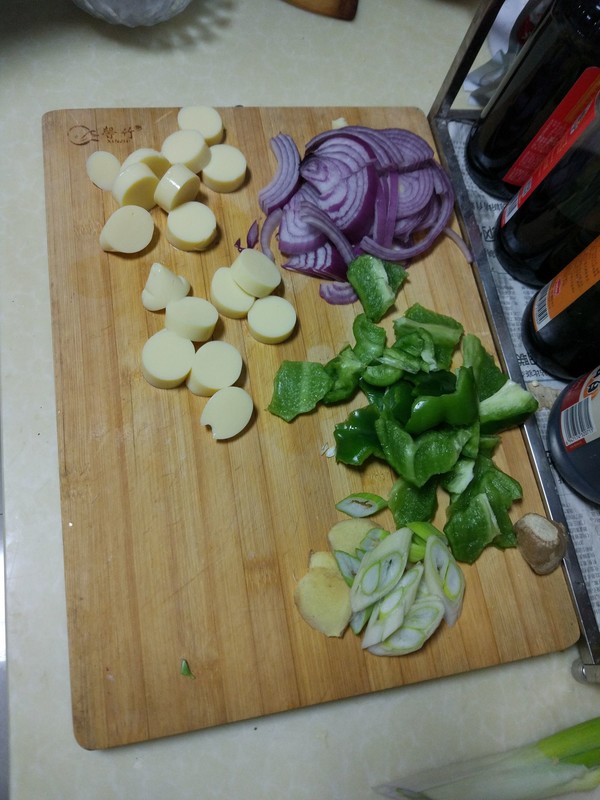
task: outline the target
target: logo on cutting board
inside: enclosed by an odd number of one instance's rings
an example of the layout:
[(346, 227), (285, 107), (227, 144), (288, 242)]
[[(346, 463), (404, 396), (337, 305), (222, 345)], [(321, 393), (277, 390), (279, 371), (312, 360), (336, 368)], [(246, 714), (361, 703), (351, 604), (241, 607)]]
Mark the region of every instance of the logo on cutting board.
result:
[(78, 124), (70, 127), (67, 132), (67, 138), (72, 144), (79, 145), (83, 145), (93, 142), (104, 142), (108, 144), (113, 144), (128, 143), (132, 142), (134, 133), (138, 132), (143, 129), (141, 125), (135, 125), (122, 128), (116, 128), (113, 126), (105, 126), (99, 129), (92, 129), (87, 126)]

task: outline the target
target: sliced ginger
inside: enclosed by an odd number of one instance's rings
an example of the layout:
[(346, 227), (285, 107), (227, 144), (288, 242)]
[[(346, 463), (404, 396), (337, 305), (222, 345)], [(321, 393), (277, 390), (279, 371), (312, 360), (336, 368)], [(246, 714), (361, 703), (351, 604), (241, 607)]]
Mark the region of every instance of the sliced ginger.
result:
[(302, 618), (312, 627), (329, 637), (341, 637), (348, 626), (352, 613), (350, 603), (350, 590), (342, 576), (332, 553), (324, 551), (311, 554), (308, 571), (297, 584), (294, 593), (294, 601)]

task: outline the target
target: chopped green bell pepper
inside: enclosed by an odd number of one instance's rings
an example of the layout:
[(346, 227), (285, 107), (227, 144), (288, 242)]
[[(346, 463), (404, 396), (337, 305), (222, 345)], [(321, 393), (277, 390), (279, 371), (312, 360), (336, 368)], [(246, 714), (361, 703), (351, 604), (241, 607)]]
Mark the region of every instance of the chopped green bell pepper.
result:
[(272, 396), (268, 409), (273, 414), (280, 417), (288, 422), (300, 414), (307, 413), (314, 409), (332, 387), (332, 380), (321, 363), (306, 361), (283, 361), (278, 369), (274, 379), (274, 384)]
[(388, 499), (388, 506), (392, 514), (396, 527), (401, 527), (415, 521), (430, 521), (434, 517), (438, 507), (437, 484), (437, 477), (434, 477), (418, 488), (401, 477), (397, 477), (391, 489)]
[(325, 370), (331, 379), (332, 385), (323, 398), (324, 404), (331, 404), (350, 399), (357, 391), (360, 377), (364, 369), (362, 361), (358, 358), (350, 345), (346, 345), (337, 355), (324, 365)]
[(426, 431), (414, 438), (394, 419), (384, 412), (375, 422), (375, 429), (380, 441), (385, 459), (395, 472), (409, 482), (418, 487), (422, 486), (432, 477), (449, 471), (455, 464), (471, 434), (469, 428), (442, 428)]
[(334, 437), (336, 444), (336, 461), (353, 466), (360, 466), (371, 456), (383, 457), (383, 453), (376, 430), (376, 422), (379, 417), (379, 412), (376, 406), (370, 404), (351, 412), (343, 423), (338, 423), (334, 428)]
[(447, 521), (444, 530), (456, 560), (472, 563), (478, 558), (484, 548), (492, 544), (501, 548), (516, 546), (516, 539), (508, 512), (513, 503), (522, 498), (522, 488), (516, 480), (502, 471), (487, 457), (479, 456), (474, 463), (474, 475), (467, 485), (450, 504), (447, 510)]
[(351, 261), (347, 270), (347, 279), (356, 291), (367, 317), (374, 322), (380, 321), (389, 309), (394, 305), (398, 291), (406, 279), (408, 272), (399, 264), (385, 261), (372, 255), (363, 254)]
[(354, 348), (354, 353), (358, 360), (366, 366), (382, 355), (386, 346), (387, 335), (385, 329), (369, 320), (365, 313), (361, 313), (355, 317), (352, 329), (355, 342)]
[(416, 303), (409, 307), (403, 316), (395, 319), (393, 324), (394, 332), (397, 341), (407, 334), (417, 331), (429, 333), (433, 341), (434, 347), (435, 369), (449, 369), (451, 365), (453, 352), (459, 343), (463, 334), (464, 329), (461, 323), (451, 317), (437, 313), (425, 308)]
[(425, 431), (443, 424), (454, 426), (464, 426), (473, 424), (477, 420), (479, 411), (475, 382), (472, 369), (468, 367), (459, 367), (456, 372), (456, 383), (455, 390), (451, 393), (439, 395), (419, 395), (413, 403), (411, 414), (405, 426), (407, 432), (414, 435)]
[(479, 403), (479, 414), (482, 434), (496, 434), (524, 423), (532, 413), (537, 411), (539, 404), (535, 397), (527, 390), (512, 380), (507, 380), (498, 391)]

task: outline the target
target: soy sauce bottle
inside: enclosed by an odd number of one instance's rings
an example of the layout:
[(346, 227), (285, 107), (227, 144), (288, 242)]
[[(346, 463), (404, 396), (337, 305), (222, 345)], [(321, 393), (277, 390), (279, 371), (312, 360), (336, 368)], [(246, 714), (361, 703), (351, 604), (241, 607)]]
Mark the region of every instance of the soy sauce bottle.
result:
[(495, 230), (495, 251), (499, 262), (511, 276), (522, 282), (540, 288), (552, 279), (600, 234), (600, 103), (597, 95), (568, 131), (502, 211)]
[(600, 366), (594, 369), (566, 386), (553, 405), (548, 419), (547, 436), (550, 455), (555, 467), (565, 482), (581, 495), (592, 502), (600, 505)]
[[(492, 195), (506, 199), (511, 197), (568, 126), (573, 97), (589, 90), (589, 80), (596, 87), (600, 64), (600, 2), (596, 0), (555, 0), (524, 45), (472, 131), (466, 149), (467, 167), (474, 181)], [(566, 105), (559, 118), (549, 119), (563, 101)], [(533, 143), (537, 133), (541, 137)], [(571, 101), (565, 100), (571, 92)]]
[(600, 238), (599, 237), (554, 278), (535, 294), (529, 302), (522, 319), (522, 339), (528, 351), (537, 364), (547, 373), (564, 380), (573, 380), (588, 371), (600, 362)]

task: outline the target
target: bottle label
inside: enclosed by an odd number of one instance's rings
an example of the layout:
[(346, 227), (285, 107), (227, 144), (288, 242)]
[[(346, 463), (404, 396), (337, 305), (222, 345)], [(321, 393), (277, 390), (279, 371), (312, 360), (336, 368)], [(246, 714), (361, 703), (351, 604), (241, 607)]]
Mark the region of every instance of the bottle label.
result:
[(600, 89), (600, 67), (589, 67), (584, 71), (511, 167), (503, 178), (507, 183), (517, 186), (522, 186), (550, 151), (568, 131)]
[(583, 294), (600, 281), (600, 237), (595, 240), (537, 294), (532, 311), (532, 319), (535, 331), (539, 331), (575, 303)]
[(554, 147), (545, 157), (539, 165), (504, 208), (500, 218), (500, 225), (503, 226), (518, 210), (552, 169), (574, 145), (584, 132), (596, 118), (596, 105), (594, 97)]
[(572, 383), (566, 390), (561, 404), (560, 423), (561, 434), (566, 451), (571, 451), (600, 438), (600, 366), (591, 372)]

